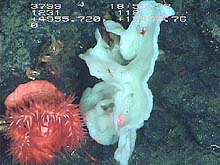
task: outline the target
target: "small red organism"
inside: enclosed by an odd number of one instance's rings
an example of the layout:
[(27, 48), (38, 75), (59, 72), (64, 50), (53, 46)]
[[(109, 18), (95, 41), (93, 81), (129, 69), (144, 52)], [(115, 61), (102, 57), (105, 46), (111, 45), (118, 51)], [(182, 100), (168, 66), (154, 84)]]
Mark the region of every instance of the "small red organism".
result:
[(14, 160), (19, 162), (22, 164), (51, 164), (53, 161), (62, 151), (71, 151), (81, 147), (82, 144), (85, 143), (86, 138), (86, 134), (80, 113), (80, 107), (72, 103), (76, 97), (65, 97), (63, 93), (56, 88), (53, 84), (42, 80), (36, 80), (18, 86), (16, 90), (9, 95), (6, 99), (5, 104), (7, 108), (6, 117), (7, 122), (10, 123), (9, 130), (7, 135), (11, 140), (10, 152), (13, 156)]
[(60, 77), (59, 73), (51, 67), (50, 66), (49, 71), (50, 75), (55, 79), (58, 80)]
[(118, 119), (118, 124), (120, 127), (124, 126), (125, 120), (123, 115), (120, 115)]
[(188, 73), (188, 71), (186, 70), (181, 70), (182, 71), (179, 71), (178, 75), (180, 76), (178, 77), (182, 77), (181, 78), (187, 75)]
[(141, 36), (145, 36), (147, 31), (145, 27), (143, 27), (140, 32)]

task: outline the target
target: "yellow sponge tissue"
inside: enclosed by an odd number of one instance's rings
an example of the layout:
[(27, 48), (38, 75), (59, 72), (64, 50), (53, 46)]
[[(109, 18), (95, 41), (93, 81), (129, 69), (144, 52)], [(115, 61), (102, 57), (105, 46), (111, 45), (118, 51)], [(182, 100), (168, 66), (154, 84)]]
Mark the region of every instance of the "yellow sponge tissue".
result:
[(173, 9), (169, 6), (163, 5), (154, 1), (141, 1), (138, 6), (138, 11), (128, 28), (129, 29), (124, 29), (120, 24), (113, 21), (108, 21), (104, 22), (107, 31), (115, 34), (119, 36), (120, 40), (111, 46), (104, 41), (98, 30), (97, 29), (95, 34), (97, 42), (96, 47), (88, 49), (85, 54), (81, 54), (79, 57), (85, 61), (89, 69), (91, 75), (103, 80), (103, 82), (98, 83), (92, 88), (87, 88), (84, 92), (80, 102), (83, 108), (83, 116), (91, 137), (100, 144), (109, 145), (118, 142), (118, 147), (115, 152), (114, 157), (122, 165), (127, 165), (129, 158), (134, 150), (136, 138), (136, 131), (144, 125), (144, 121), (148, 120), (153, 106), (153, 96), (149, 88), (147, 83), (154, 70), (155, 62), (159, 54), (158, 45), (158, 37), (160, 30), (160, 24), (165, 18), (175, 14)]

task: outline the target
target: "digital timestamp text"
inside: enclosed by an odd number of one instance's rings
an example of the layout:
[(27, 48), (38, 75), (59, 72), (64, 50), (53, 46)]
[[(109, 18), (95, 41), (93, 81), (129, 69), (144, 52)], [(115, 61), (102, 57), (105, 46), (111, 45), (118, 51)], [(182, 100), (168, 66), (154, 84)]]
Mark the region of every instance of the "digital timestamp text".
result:
[[(31, 26), (32, 28), (36, 28), (40, 25), (38, 24), (43, 22), (54, 23), (73, 23), (77, 22), (94, 23), (104, 22), (105, 20), (102, 16), (96, 15), (80, 15), (76, 16), (62, 15), (61, 12), (63, 9), (63, 7), (61, 3), (57, 3), (51, 4), (47, 3), (49, 4), (31, 4), (30, 9), (31, 7), (32, 15), (32, 21)], [(136, 14), (138, 10), (138, 4), (134, 4), (126, 5), (121, 3), (119, 4), (109, 4), (109, 9), (114, 10), (117, 15), (117, 19), (120, 23), (120, 21), (125, 21), (129, 22), (133, 19), (134, 19)], [(187, 18), (183, 15), (179, 16), (171, 16), (171, 19), (164, 19), (165, 22), (170, 22), (168, 21), (173, 20), (173, 22), (178, 22), (176, 21), (182, 22), (186, 22)], [(156, 21), (158, 20), (162, 18), (154, 17), (141, 17), (142, 20), (147, 21)], [(168, 4), (163, 4), (166, 5), (170, 5)], [(79, 7), (83, 7), (82, 5)]]
[(51, 22), (60, 23), (64, 23), (71, 22), (73, 23), (77, 21), (81, 22), (85, 22), (89, 23), (91, 22), (95, 22), (97, 23), (102, 21), (103, 19), (99, 16), (85, 15), (87, 16), (82, 15), (78, 15), (78, 16), (72, 18), (68, 15), (61, 15), (60, 12), (62, 9), (62, 4), (56, 3), (58, 4), (31, 4), (32, 16), (33, 14), (32, 21), (33, 21), (31, 25), (32, 28), (37, 28), (40, 22), (46, 22), (53, 23)]

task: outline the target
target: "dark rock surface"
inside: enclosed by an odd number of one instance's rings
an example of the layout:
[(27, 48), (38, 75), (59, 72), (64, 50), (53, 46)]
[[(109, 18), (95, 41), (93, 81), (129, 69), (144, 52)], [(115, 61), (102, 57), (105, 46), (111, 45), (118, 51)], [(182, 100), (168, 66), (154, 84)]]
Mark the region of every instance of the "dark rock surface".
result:
[[(157, 62), (154, 73), (149, 83), (151, 89), (154, 96), (154, 108), (150, 118), (145, 124), (145, 126), (139, 130), (135, 149), (130, 159), (130, 164), (145, 165), (218, 165), (220, 161), (220, 67), (220, 0), (174, 0), (165, 2), (172, 3), (172, 7), (176, 10), (176, 18), (170, 18), (169, 23), (162, 23), (159, 41), (159, 47), (163, 52)], [(84, 7), (79, 6), (83, 1), (74, 0), (56, 1), (57, 3), (61, 3), (62, 7), (59, 11), (61, 16), (68, 16), (73, 20), (75, 17), (75, 22), (44, 22), (40, 21), (37, 28), (31, 28), (31, 23), (33, 23), (33, 11), (30, 4), (39, 3), (55, 3), (51, 0), (44, 1), (18, 0), (6, 0), (0, 2), (0, 111), (0, 115), (4, 115), (5, 110), (4, 101), (7, 96), (12, 91), (20, 84), (29, 81), (26, 73), (29, 68), (40, 73), (35, 79), (45, 79), (51, 81), (68, 94), (76, 93), (79, 98), (81, 94), (86, 87), (91, 86), (97, 81), (89, 75), (87, 67), (78, 57), (79, 54), (84, 52), (89, 48), (95, 45), (95, 40), (94, 33), (96, 28), (102, 28), (102, 21), (91, 21), (92, 16), (98, 16), (103, 17), (109, 9), (113, 19), (117, 19), (117, 12), (110, 9), (110, 3), (118, 4), (122, 3), (126, 4), (137, 3), (140, 1), (114, 1), (108, 0), (106, 1), (84, 0)], [(110, 146), (102, 146), (90, 139), (82, 150), (74, 153), (70, 156), (66, 156), (61, 160), (57, 160), (55, 164), (93, 164), (85, 152), (87, 152), (100, 160), (100, 165), (110, 165), (117, 164), (113, 157), (116, 145)], [(11, 156), (6, 156), (8, 142), (1, 134), (0, 139), (0, 164), (11, 164)], [(58, 55), (51, 54), (49, 50), (51, 45), (54, 44), (54, 38), (56, 44), (59, 40), (63, 45)], [(43, 65), (38, 59), (46, 55), (53, 56), (52, 62)], [(124, 20), (122, 23), (126, 28), (129, 23)]]

